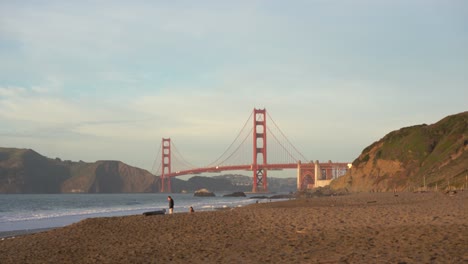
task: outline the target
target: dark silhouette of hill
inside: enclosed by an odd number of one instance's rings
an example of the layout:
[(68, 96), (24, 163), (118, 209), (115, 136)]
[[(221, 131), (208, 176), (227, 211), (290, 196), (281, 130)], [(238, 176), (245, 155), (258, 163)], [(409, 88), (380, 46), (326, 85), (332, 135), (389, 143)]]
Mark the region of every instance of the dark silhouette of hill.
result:
[[(63, 161), (59, 158), (53, 159), (45, 157), (30, 149), (0, 148), (0, 193), (127, 193), (150, 192), (160, 192), (160, 179), (145, 170), (130, 166), (120, 161), (99, 161), (91, 163), (83, 162)], [(205, 188), (215, 192), (252, 191), (252, 178), (247, 176), (230, 174), (211, 177), (195, 176), (186, 181), (172, 178), (172, 192), (179, 192), (185, 191), (190, 192)], [(276, 192), (281, 191), (295, 191), (295, 179), (269, 178), (270, 191)]]
[(60, 183), (70, 177), (70, 172), (67, 165), (61, 161), (49, 159), (44, 157), (32, 150), (24, 149), (20, 149), (0, 148), (0, 193), (59, 193), (61, 188)]
[(0, 193), (110, 193), (133, 192), (153, 192), (160, 189), (159, 179), (156, 178), (147, 171), (127, 165), (119, 161), (98, 161), (93, 163), (65, 161), (58, 159), (51, 159), (43, 156), (32, 150), (28, 149), (0, 148)]

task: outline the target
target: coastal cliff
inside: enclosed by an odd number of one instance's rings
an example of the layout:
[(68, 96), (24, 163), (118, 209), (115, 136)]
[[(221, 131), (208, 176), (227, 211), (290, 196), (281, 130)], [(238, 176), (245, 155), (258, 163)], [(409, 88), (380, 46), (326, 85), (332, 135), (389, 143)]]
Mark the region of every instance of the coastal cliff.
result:
[(159, 178), (157, 178), (147, 171), (142, 169), (136, 168), (119, 161), (98, 161), (81, 167), (79, 163), (71, 167), (72, 176), (61, 184), (61, 192), (64, 193), (75, 192), (98, 193), (123, 193), (146, 192), (154, 192), (160, 188), (154, 188), (159, 182)]
[(65, 161), (58, 159), (52, 159), (45, 157), (30, 149), (0, 148), (0, 193), (111, 193), (134, 192), (153, 192), (159, 189), (159, 180), (146, 170), (133, 167), (119, 161), (98, 161), (93, 163)]
[(403, 191), (412, 191), (426, 189), (464, 188), (468, 170), (468, 112), (464, 112), (449, 116), (432, 125), (419, 125), (408, 127), (389, 133), (380, 140), (372, 144), (363, 150), (360, 156), (353, 162), (353, 166), (346, 175), (335, 180), (331, 183), (331, 187), (335, 189), (345, 188), (351, 191), (390, 191), (394, 190)]

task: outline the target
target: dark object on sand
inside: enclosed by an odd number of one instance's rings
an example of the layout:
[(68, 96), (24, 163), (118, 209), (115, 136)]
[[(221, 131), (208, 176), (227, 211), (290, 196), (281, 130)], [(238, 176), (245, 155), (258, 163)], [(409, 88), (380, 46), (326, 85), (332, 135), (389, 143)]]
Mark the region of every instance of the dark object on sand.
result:
[(164, 215), (166, 211), (167, 210), (163, 209), (161, 210), (146, 212), (145, 212), (142, 214), (146, 216), (157, 215)]
[(452, 191), (446, 191), (446, 195), (447, 194), (450, 196), (456, 195), (457, 193), (458, 192), (454, 190)]

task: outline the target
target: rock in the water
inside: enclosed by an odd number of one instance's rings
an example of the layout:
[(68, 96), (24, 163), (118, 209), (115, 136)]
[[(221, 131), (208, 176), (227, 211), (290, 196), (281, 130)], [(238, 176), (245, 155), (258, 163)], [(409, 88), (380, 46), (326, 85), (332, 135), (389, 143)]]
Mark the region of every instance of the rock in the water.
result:
[(223, 195), (223, 197), (246, 197), (246, 194), (243, 192), (234, 192), (234, 193)]
[(262, 196), (253, 196), (249, 198), (251, 199), (268, 199), (269, 197), (264, 195)]
[(201, 189), (196, 191), (195, 190), (194, 196), (199, 197), (215, 197), (216, 195), (212, 192), (211, 192), (206, 189)]
[(295, 198), (294, 195), (290, 194), (282, 194), (278, 195), (274, 195), (269, 197), (269, 199), (288, 199)]

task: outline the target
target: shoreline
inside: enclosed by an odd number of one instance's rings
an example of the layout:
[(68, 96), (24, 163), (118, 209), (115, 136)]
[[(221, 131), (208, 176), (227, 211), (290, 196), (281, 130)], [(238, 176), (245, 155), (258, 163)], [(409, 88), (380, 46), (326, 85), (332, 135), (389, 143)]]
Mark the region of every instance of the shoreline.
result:
[(59, 227), (49, 227), (51, 228), (46, 228), (28, 229), (18, 230), (8, 231), (4, 231), (0, 232), (0, 240), (8, 239), (13, 238), (17, 238), (15, 237), (26, 235), (42, 232), (58, 228), (61, 228)]
[(460, 192), (453, 196), (431, 192), (425, 193), (398, 193), (398, 197), (391, 193), (361, 193), (337, 196), (306, 198), (268, 203), (259, 203), (227, 210), (198, 212), (146, 217), (142, 215), (90, 218), (68, 226), (18, 236), (0, 241), (0, 258), (3, 263), (41, 263), (45, 262), (68, 263), (164, 263), (168, 262), (181, 263), (230, 263), (234, 262), (253, 263), (337, 263), (341, 262), (356, 263), (397, 262), (414, 263), (456, 263), (468, 261), (466, 246), (468, 242), (468, 192)]
[[(141, 215), (139, 214), (133, 214), (133, 215), (111, 216), (93, 217), (85, 218), (73, 223), (64, 226), (62, 225), (43, 228), (22, 229), (6, 231), (0, 231), (0, 240), (8, 239), (13, 238), (20, 236), (32, 234), (42, 232), (59, 228), (66, 227), (87, 219), (99, 218), (112, 217), (121, 217), (132, 216)], [(197, 213), (204, 212), (205, 212), (228, 211), (240, 207), (235, 206), (231, 207), (215, 207), (211, 209), (207, 210), (197, 210)], [(173, 214), (187, 214), (190, 212), (176, 212)], [(168, 216), (168, 213), (164, 214)], [(248, 206), (250, 205), (245, 205)]]
[[(65, 227), (83, 220), (90, 218), (95, 218), (117, 216), (115, 217), (123, 216), (140, 215), (140, 211), (143, 213), (146, 211), (140, 209), (130, 210), (135, 212), (129, 213), (125, 211), (118, 213), (109, 213), (105, 215), (101, 213), (92, 213), (85, 215), (80, 214), (76, 215), (67, 215), (48, 218), (32, 220), (12, 222), (5, 222), (4, 226), (0, 222), (0, 239), (8, 237), (19, 236), (21, 235), (34, 233), (56, 228)], [(242, 205), (234, 204), (236, 205), (221, 205), (209, 207), (196, 208), (196, 212), (207, 211), (216, 211), (229, 210), (237, 207), (248, 206), (248, 204)], [(184, 213), (187, 211), (180, 211), (180, 208), (175, 208), (177, 209), (174, 213)], [(147, 211), (155, 210), (159, 210), (159, 206), (154, 208), (148, 208)], [(261, 199), (260, 202), (273, 202), (266, 199)], [(245, 200), (250, 200), (252, 203), (256, 200), (246, 197)], [(276, 198), (273, 201), (278, 201)]]

